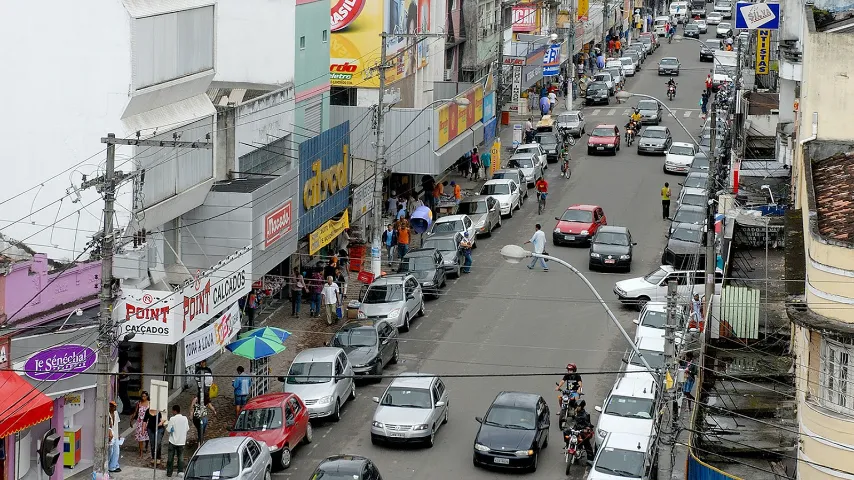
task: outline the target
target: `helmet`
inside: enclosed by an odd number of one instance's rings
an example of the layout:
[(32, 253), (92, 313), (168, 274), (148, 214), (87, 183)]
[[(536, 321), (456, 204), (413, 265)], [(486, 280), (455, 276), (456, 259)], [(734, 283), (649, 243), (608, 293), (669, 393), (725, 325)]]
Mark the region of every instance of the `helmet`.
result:
[(582, 401), (578, 402), (578, 408), (580, 408), (582, 409), (586, 407), (586, 401), (584, 400), (580, 400)]
[(567, 370), (570, 370), (574, 372), (578, 369), (577, 368), (576, 364), (572, 363), (568, 363), (566, 367)]

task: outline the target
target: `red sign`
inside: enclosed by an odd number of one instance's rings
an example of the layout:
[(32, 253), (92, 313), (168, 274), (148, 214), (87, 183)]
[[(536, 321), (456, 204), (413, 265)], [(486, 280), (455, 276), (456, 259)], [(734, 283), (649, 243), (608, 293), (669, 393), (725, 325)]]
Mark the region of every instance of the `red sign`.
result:
[(264, 228), (265, 248), (269, 247), (292, 230), (292, 203), (290, 199), (282, 205), (266, 215), (264, 221)]
[(146, 306), (136, 306), (129, 302), (125, 303), (125, 316), (126, 320), (134, 319), (141, 320), (147, 320), (160, 321), (165, 324), (170, 310), (170, 306), (165, 306), (153, 308)]
[(343, 29), (350, 25), (357, 18), (367, 2), (367, 0), (339, 0), (331, 7), (331, 31), (335, 32)]
[(183, 323), (182, 332), (186, 332), (188, 323), (193, 321), (196, 316), (202, 314), (209, 314), (211, 305), (211, 284), (209, 279), (204, 288), (194, 295), (190, 297), (185, 296), (183, 300)]
[(365, 284), (369, 284), (373, 282), (374, 278), (374, 274), (370, 272), (366, 271), (360, 271), (357, 277), (358, 281), (359, 281)]
[(517, 32), (529, 32), (537, 29), (536, 23), (537, 17), (536, 12), (536, 8), (531, 6), (514, 6), (512, 10), (512, 31)]

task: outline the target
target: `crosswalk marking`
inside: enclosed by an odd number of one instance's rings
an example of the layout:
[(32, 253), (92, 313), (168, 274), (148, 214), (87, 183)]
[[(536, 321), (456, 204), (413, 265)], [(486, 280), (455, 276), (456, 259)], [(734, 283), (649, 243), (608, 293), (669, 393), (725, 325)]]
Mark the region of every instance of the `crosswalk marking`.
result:
[(691, 111), (690, 110), (686, 110), (683, 115), (683, 116), (687, 118), (688, 117), (691, 115)]
[(601, 109), (596, 109), (591, 112), (591, 115), (599, 115), (601, 111)]
[(614, 109), (610, 109), (606, 114), (606, 115), (611, 116), (615, 114), (616, 112), (616, 110)]

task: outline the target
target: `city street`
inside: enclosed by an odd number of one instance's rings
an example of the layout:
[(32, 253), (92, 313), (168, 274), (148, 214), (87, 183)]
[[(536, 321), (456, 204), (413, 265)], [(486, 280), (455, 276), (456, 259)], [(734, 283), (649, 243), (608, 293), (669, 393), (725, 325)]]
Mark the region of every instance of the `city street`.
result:
[[(556, 247), (550, 243), (555, 219), (568, 206), (579, 203), (599, 205), (604, 209), (608, 224), (628, 227), (637, 243), (631, 274), (592, 273), (588, 276), (631, 334), (635, 312), (620, 307), (612, 291), (615, 280), (647, 274), (659, 264), (668, 222), (662, 221), (659, 191), (665, 181), (670, 182), (675, 197), (682, 177), (663, 174), (664, 156), (638, 156), (636, 148), (623, 146), (616, 156), (586, 156), (586, 137), (582, 137), (572, 151), (572, 179), (561, 179), (558, 165), (553, 163), (546, 173), (550, 184), (547, 211), (537, 216), (533, 190), (530, 201), (489, 238), (479, 239), (472, 274), (450, 281), (441, 299), (428, 302), (426, 317), (414, 321), (412, 331), (402, 335), (400, 364), (386, 368), (385, 373), (426, 372), (442, 375), (450, 393), (450, 421), (438, 431), (434, 448), (383, 448), (371, 444), (369, 429), (375, 406), (370, 397), (380, 395), (388, 382), (358, 386), (356, 401), (343, 407), (341, 423), (323, 422), (316, 424), (313, 443), (295, 449), (293, 464), (287, 471), (274, 473), (274, 477), (306, 478), (319, 461), (329, 455), (349, 453), (367, 456), (377, 464), (384, 478), (434, 479), (439, 478), (496, 478), (496, 474), (472, 466), (472, 444), (479, 425), (473, 417), (481, 416), (499, 391), (523, 391), (543, 395), (556, 415), (555, 376), (453, 378), (446, 375), (542, 372), (561, 372), (569, 361), (577, 363), (584, 380), (584, 392), (594, 424), (599, 418), (592, 407), (601, 403), (614, 382), (615, 374), (593, 375), (584, 372), (619, 370), (621, 358), (628, 346), (584, 284), (568, 270), (553, 264), (549, 272), (527, 269), (524, 264), (507, 264), (498, 253), (503, 245), (525, 243), (533, 233), (535, 223), (541, 223), (548, 239), (547, 252), (568, 261), (587, 274), (588, 248)], [(658, 50), (647, 58), (638, 74), (628, 79), (624, 90), (662, 98), (692, 133), (699, 133), (701, 123), (698, 102), (705, 78), (712, 64), (698, 62), (699, 44), (689, 39), (667, 44), (665, 39)], [(613, 96), (610, 106), (585, 107), (588, 133), (598, 124), (617, 124), (622, 132), (630, 110), (641, 98), (632, 98), (618, 105)], [(554, 420), (550, 432), (550, 444), (539, 459), (539, 469), (530, 478), (563, 478), (562, 438)], [(666, 102), (666, 77), (657, 75), (657, 62), (664, 56), (677, 56), (682, 63), (677, 96), (673, 102)], [(691, 141), (673, 117), (666, 115), (662, 125), (670, 128), (674, 141)], [(581, 479), (583, 468), (572, 476)]]

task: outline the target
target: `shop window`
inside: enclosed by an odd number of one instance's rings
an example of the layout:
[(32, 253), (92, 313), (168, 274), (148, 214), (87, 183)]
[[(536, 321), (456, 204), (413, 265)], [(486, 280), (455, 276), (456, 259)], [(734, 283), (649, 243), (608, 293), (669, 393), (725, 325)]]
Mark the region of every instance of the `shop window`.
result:
[(850, 338), (840, 341), (824, 338), (822, 344), (822, 350), (820, 358), (821, 365), (820, 384), (820, 398), (824, 407), (841, 413), (854, 414), (854, 388), (851, 377), (854, 366), (854, 343)]

